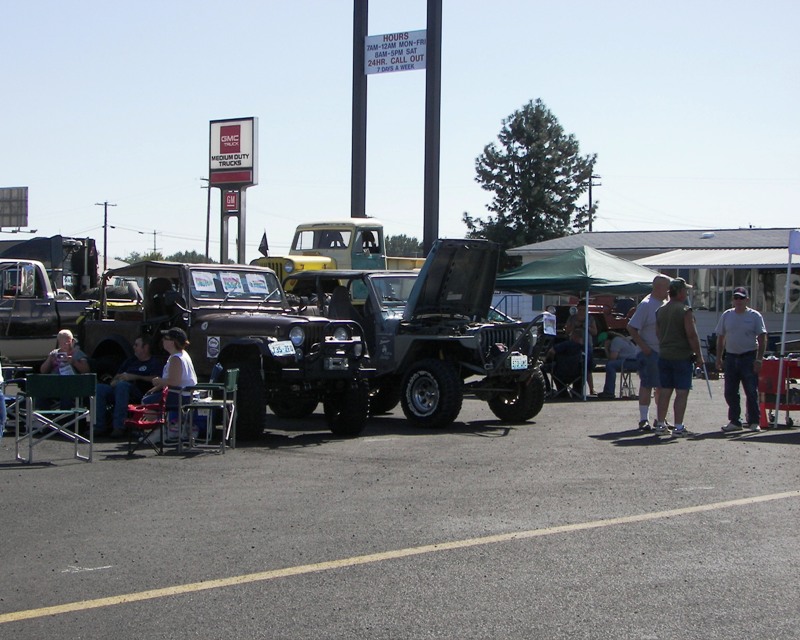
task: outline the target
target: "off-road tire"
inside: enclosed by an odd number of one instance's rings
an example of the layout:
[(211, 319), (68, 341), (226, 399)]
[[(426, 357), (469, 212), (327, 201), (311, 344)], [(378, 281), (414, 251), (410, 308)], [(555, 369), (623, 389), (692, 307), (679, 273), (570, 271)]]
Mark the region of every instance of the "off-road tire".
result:
[(407, 419), (417, 427), (432, 428), (443, 428), (453, 423), (460, 412), (463, 400), (463, 390), (461, 378), (455, 365), (447, 361), (432, 359), (425, 359), (413, 366), (404, 377), (401, 387), (401, 402), (403, 411)]
[(369, 385), (365, 382), (358, 382), (356, 386), (350, 388), (343, 392), (330, 394), (323, 402), (325, 416), (329, 428), (334, 435), (345, 437), (356, 437), (364, 430), (369, 413)]
[(313, 413), (317, 407), (318, 403), (317, 399), (300, 398), (289, 396), (287, 397), (273, 400), (268, 403), (269, 408), (278, 418), (287, 419), (298, 419), (307, 417)]
[(236, 429), (237, 440), (246, 441), (258, 440), (263, 434), (266, 416), (266, 401), (264, 385), (258, 364), (254, 361), (229, 364), (228, 368), (239, 368), (238, 386), (237, 384)]
[(394, 409), (400, 402), (401, 396), (401, 388), (399, 382), (386, 382), (379, 387), (370, 399), (370, 415), (379, 415), (388, 413)]
[(528, 380), (518, 383), (515, 394), (499, 394), (489, 399), (488, 404), (491, 411), (503, 422), (524, 422), (533, 418), (541, 411), (545, 400), (546, 390), (544, 378), (541, 370), (536, 370)]

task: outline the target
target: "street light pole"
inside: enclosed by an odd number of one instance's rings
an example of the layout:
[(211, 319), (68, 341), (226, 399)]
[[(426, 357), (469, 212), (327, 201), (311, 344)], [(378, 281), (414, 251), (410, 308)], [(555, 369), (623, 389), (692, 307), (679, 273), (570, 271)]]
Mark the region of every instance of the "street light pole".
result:
[(103, 272), (107, 271), (107, 257), (108, 235), (108, 206), (117, 206), (116, 204), (112, 204), (107, 201), (102, 202), (104, 203), (95, 203), (95, 206), (104, 206), (104, 222), (103, 226), (104, 232), (103, 255)]

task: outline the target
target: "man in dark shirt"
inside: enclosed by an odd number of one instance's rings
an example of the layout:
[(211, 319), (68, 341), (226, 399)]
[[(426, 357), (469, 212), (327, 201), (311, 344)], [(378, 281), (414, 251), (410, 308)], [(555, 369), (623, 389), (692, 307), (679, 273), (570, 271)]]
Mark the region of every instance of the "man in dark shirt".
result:
[(704, 366), (703, 357), (692, 308), (687, 304), (688, 292), (686, 283), (681, 277), (671, 280), (669, 288), (669, 302), (657, 310), (656, 323), (659, 341), (659, 377), (661, 386), (657, 405), (658, 417), (655, 433), (660, 434), (669, 432), (665, 423), (672, 392), (676, 392), (673, 408), (675, 424), (672, 437), (684, 437), (689, 434), (683, 423), (689, 392), (691, 388), (694, 366)]
[(107, 412), (109, 406), (113, 407), (112, 430), (111, 436), (116, 438), (123, 436), (128, 404), (140, 402), (142, 397), (152, 386), (152, 379), (161, 374), (164, 364), (163, 359), (152, 355), (150, 345), (145, 337), (137, 337), (133, 344), (134, 356), (125, 361), (109, 384), (98, 383), (96, 393), (96, 416), (95, 435), (101, 435), (107, 431)]

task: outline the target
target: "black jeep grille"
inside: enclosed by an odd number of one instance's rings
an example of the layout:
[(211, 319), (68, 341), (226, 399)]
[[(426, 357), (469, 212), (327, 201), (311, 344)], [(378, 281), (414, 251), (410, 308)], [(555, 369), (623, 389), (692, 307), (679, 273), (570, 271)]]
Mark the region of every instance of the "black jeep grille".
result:
[(325, 328), (326, 330), (327, 323), (309, 323), (304, 326), (306, 337), (306, 349), (312, 345), (324, 342)]
[(519, 334), (519, 326), (512, 326), (510, 327), (495, 327), (482, 329), (480, 333), (480, 341), (482, 352), (487, 353), (492, 346), (496, 344), (502, 344), (509, 348), (512, 346)]

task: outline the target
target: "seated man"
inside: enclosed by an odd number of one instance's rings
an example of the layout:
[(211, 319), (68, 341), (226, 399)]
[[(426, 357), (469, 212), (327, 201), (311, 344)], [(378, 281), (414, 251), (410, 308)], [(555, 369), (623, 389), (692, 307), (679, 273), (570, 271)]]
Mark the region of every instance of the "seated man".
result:
[(97, 411), (96, 416), (95, 435), (103, 435), (107, 429), (107, 411), (109, 406), (113, 407), (112, 431), (111, 436), (117, 438), (123, 436), (128, 404), (139, 403), (144, 395), (152, 386), (152, 379), (161, 374), (164, 364), (163, 359), (152, 355), (150, 344), (146, 338), (139, 336), (133, 343), (134, 356), (125, 361), (109, 384), (97, 383), (96, 400)]
[[(573, 391), (577, 394), (581, 393), (583, 373), (583, 346), (582, 341), (575, 340), (575, 336), (557, 343), (547, 352), (545, 362), (541, 367), (542, 373), (551, 374), (554, 379), (553, 385), (545, 374), (545, 384), (548, 393), (559, 392), (567, 385), (572, 384)], [(590, 361), (589, 367), (590, 371), (592, 366)]]
[(638, 370), (638, 362), (637, 357), (640, 349), (630, 338), (614, 332), (603, 333), (599, 335), (599, 340), (604, 346), (607, 357), (605, 381), (603, 390), (598, 396), (599, 398), (612, 399), (616, 397), (615, 389), (617, 372), (625, 368), (629, 370)]

